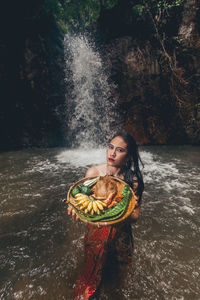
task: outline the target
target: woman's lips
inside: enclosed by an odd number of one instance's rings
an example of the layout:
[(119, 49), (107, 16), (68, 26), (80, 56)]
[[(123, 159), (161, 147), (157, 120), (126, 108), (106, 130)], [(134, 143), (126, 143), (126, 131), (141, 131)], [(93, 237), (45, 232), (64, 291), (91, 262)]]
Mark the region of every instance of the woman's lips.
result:
[(111, 158), (109, 158), (108, 159), (110, 162), (114, 162), (115, 160)]

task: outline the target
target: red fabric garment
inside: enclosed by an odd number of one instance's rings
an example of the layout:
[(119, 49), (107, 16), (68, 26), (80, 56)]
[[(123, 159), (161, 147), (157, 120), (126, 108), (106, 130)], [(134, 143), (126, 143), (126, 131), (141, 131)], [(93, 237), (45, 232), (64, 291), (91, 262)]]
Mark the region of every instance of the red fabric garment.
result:
[(97, 289), (100, 283), (102, 277), (102, 273), (108, 253), (115, 257), (116, 261), (120, 264), (126, 265), (130, 265), (132, 259), (133, 247), (133, 240), (130, 223), (125, 223), (119, 226), (108, 226), (100, 228), (88, 224), (84, 240), (84, 255), (85, 263), (84, 267), (83, 272), (76, 282), (75, 289), (75, 295), (74, 300), (89, 299), (94, 293)]
[(84, 252), (85, 264), (83, 272), (76, 282), (75, 291), (75, 295), (74, 300), (86, 299), (90, 298), (96, 290), (101, 280), (103, 267), (106, 257), (108, 248), (108, 244), (112, 241), (116, 233), (116, 228), (111, 226), (107, 226), (100, 228), (91, 225), (87, 225), (87, 230), (85, 235), (84, 244), (85, 247)]

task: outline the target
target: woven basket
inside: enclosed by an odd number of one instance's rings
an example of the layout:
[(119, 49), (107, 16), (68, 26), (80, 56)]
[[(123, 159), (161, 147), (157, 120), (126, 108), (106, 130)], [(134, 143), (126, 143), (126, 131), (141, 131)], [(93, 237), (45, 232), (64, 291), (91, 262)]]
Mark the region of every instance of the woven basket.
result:
[[(108, 226), (119, 223), (123, 221), (129, 217), (133, 211), (134, 210), (136, 201), (135, 194), (132, 188), (130, 186), (130, 189), (132, 193), (132, 197), (129, 202), (128, 206), (123, 216), (122, 216), (118, 219), (111, 221), (102, 221), (96, 222), (88, 221), (84, 219), (83, 220), (79, 214), (79, 216), (82, 221), (86, 223), (91, 224), (95, 226)], [(87, 180), (91, 179), (96, 178), (96, 176), (94, 177), (89, 177), (81, 179), (73, 184), (69, 189), (67, 195), (67, 200), (73, 204), (74, 203), (74, 199), (71, 194), (72, 189), (82, 184)], [(109, 177), (115, 180), (115, 181), (117, 185), (117, 191), (118, 189), (117, 195), (113, 198), (120, 196), (125, 185), (127, 185), (127, 183), (121, 179), (111, 176), (107, 176)], [(93, 187), (90, 189), (93, 189), (94, 185)]]

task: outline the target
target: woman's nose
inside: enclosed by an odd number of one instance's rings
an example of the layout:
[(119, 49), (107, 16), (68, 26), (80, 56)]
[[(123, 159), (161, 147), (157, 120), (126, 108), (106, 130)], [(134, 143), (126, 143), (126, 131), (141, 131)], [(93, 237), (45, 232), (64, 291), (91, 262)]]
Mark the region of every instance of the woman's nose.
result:
[(115, 157), (116, 153), (116, 150), (114, 148), (111, 153), (111, 156)]

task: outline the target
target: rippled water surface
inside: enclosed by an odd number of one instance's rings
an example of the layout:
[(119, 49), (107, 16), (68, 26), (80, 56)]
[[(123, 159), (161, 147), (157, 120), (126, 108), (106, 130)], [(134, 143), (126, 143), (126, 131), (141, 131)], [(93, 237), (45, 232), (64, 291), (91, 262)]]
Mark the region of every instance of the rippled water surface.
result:
[[(0, 153), (0, 256), (1, 260), (0, 269), (0, 299), (40, 299), (49, 300), (72, 299), (74, 281), (79, 273), (82, 260), (82, 247), (85, 225), (79, 222), (72, 221), (66, 212), (66, 207), (61, 201), (66, 195), (67, 190), (72, 183), (83, 177), (88, 165), (104, 162), (105, 158), (105, 149), (87, 150), (47, 149), (39, 150), (31, 150)], [(117, 282), (114, 290), (110, 291), (103, 285), (98, 299), (188, 299), (200, 299), (200, 285), (199, 281), (200, 267), (200, 223), (199, 219), (200, 213), (200, 147), (190, 147), (154, 146), (156, 147), (142, 147), (141, 154), (145, 166), (143, 170), (145, 185), (141, 216), (137, 224), (132, 225), (135, 241), (135, 249), (132, 267), (128, 272), (121, 284)]]

